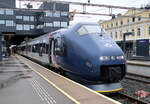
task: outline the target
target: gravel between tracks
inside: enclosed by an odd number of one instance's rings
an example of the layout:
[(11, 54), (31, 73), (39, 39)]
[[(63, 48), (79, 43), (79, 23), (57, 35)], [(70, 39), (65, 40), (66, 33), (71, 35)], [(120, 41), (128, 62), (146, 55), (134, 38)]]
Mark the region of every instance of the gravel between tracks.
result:
[[(150, 84), (144, 84), (139, 82), (133, 81), (135, 80), (124, 79), (121, 81), (122, 87), (123, 85), (123, 90), (121, 92), (126, 94), (130, 96), (132, 96), (136, 98), (138, 98), (138, 97), (135, 96), (135, 92), (139, 90), (143, 90), (149, 92), (150, 92)], [(141, 100), (148, 102), (150, 104), (150, 96), (143, 98), (139, 98)]]

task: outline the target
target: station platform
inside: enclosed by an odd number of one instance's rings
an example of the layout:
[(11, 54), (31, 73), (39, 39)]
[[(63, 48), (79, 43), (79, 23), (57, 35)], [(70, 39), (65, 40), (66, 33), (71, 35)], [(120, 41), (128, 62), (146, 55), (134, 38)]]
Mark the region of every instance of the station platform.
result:
[(134, 65), (142, 66), (146, 66), (150, 67), (150, 61), (141, 61), (133, 60), (129, 60), (128, 59), (127, 64)]
[(51, 104), (120, 104), (120, 103), (103, 95), (92, 90), (69, 79), (62, 76), (54, 72), (50, 71), (50, 70), (23, 57), (18, 55), (17, 55), (4, 59), (3, 61), (0, 65), (0, 95), (1, 101), (0, 99), (0, 104)]
[(150, 78), (150, 61), (139, 61), (134, 60), (130, 61), (127, 61), (127, 72), (132, 73), (139, 74), (140, 75), (149, 76)]

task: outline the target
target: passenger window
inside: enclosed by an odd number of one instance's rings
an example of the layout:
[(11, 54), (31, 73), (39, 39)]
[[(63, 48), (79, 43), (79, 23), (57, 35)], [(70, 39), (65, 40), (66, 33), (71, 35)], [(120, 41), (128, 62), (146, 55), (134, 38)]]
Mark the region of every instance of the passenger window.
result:
[(50, 45), (46, 44), (46, 54), (48, 54), (48, 50), (49, 46)]
[(58, 37), (55, 41), (55, 52), (58, 52), (59, 51), (60, 53), (61, 49), (61, 39), (59, 38)]
[(34, 44), (32, 47), (32, 52), (36, 52), (36, 46)]
[(65, 54), (65, 49), (64, 44), (61, 38), (57, 38), (55, 41), (55, 54), (57, 55), (64, 56)]

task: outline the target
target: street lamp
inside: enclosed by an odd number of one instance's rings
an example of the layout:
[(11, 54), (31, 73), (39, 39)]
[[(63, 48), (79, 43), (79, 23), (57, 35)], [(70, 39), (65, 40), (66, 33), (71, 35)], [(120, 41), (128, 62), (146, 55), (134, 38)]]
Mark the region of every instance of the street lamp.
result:
[(2, 60), (2, 34), (0, 32), (0, 63)]
[(126, 36), (133, 35), (135, 34), (132, 32), (125, 32), (127, 33), (123, 33), (123, 48), (124, 54), (126, 51)]

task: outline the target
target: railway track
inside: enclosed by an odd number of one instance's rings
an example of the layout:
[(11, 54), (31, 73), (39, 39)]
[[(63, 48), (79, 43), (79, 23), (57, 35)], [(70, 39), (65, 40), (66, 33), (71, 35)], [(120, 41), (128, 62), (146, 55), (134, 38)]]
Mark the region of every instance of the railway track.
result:
[(118, 101), (123, 104), (147, 104), (149, 103), (145, 101), (137, 98), (135, 98), (126, 94), (119, 92), (117, 93), (108, 94), (105, 96), (107, 96)]
[(134, 100), (130, 100), (133, 102), (131, 103), (132, 102), (128, 103), (122, 103), (125, 104), (130, 104), (134, 103), (132, 104), (150, 104), (150, 96), (147, 96), (143, 98), (141, 98), (136, 95), (138, 93), (136, 92), (143, 91), (150, 92), (149, 87), (150, 89), (150, 76), (146, 76), (132, 73), (127, 73), (125, 77), (122, 81), (121, 84), (122, 82), (123, 89), (118, 95), (122, 96), (122, 95), (126, 97), (122, 97), (126, 99), (127, 99), (127, 102), (128, 102), (128, 99), (132, 99)]
[(125, 79), (134, 80), (134, 81), (146, 84), (150, 84), (150, 76), (138, 75), (140, 74), (127, 73), (127, 76), (126, 74)]

